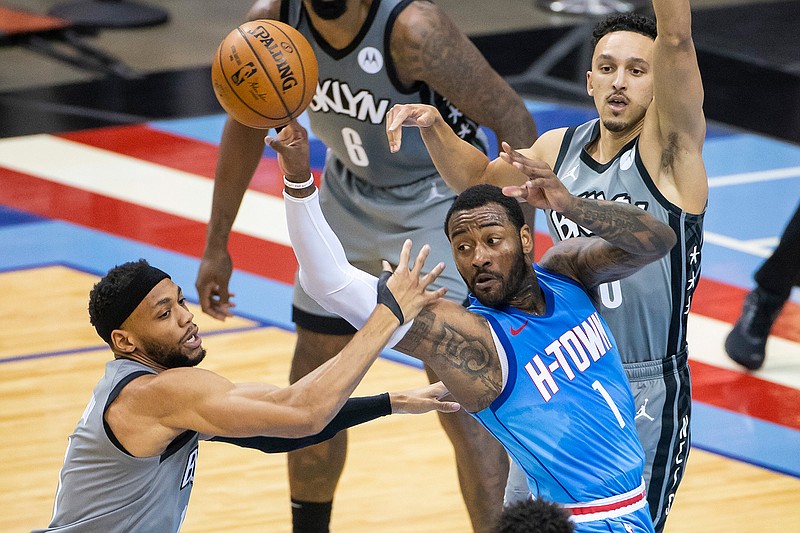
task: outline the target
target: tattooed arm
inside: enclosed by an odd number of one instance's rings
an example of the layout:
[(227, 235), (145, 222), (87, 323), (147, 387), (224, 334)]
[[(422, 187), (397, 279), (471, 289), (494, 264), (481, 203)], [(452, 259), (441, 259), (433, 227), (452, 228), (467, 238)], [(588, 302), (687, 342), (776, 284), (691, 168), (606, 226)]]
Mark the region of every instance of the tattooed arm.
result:
[(504, 187), (504, 192), (508, 195), (524, 199), (528, 204), (541, 209), (552, 209), (601, 238), (578, 238), (562, 241), (547, 251), (538, 264), (575, 279), (588, 288), (633, 274), (637, 270), (665, 255), (676, 244), (676, 235), (672, 229), (642, 209), (632, 205), (618, 202), (580, 198), (570, 194), (548, 165), (542, 161), (528, 158), (504, 144), (501, 158), (521, 171), (529, 178), (523, 186)]
[(418, 314), (410, 329), (395, 348), (426, 363), (446, 386), (452, 395), (467, 411), (476, 412), (486, 408), (500, 394), (502, 387), (502, 371), (488, 322), (483, 317), (465, 310), (463, 306), (450, 301), (440, 300)]
[(530, 147), (536, 138), (536, 126), (522, 99), (489, 64), (477, 48), (439, 7), (430, 2), (412, 2), (399, 14), (391, 35), (390, 50), (400, 82), (409, 87), (415, 82), (421, 81), (448, 100), (467, 116), (492, 130), (498, 137), (516, 148)]

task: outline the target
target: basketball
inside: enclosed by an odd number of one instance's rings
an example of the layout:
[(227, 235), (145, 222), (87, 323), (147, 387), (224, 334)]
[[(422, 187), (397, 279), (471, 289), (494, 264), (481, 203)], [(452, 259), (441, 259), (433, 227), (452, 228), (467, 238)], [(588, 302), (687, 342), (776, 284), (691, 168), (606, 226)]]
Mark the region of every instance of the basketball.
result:
[(309, 43), (295, 28), (275, 20), (255, 20), (243, 24), (229, 33), (220, 44), (213, 59), (211, 73), (214, 92), (222, 108), (237, 121), (247, 126), (260, 129), (280, 127), (299, 116), (310, 103), (315, 93), (318, 77), (318, 68), (316, 58)]

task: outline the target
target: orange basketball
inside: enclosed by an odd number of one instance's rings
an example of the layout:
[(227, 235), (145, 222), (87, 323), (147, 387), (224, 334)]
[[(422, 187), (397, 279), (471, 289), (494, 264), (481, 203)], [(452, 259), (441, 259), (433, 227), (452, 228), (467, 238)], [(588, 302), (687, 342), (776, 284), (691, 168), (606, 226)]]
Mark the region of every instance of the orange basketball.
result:
[(310, 44), (295, 28), (276, 20), (255, 20), (243, 24), (229, 33), (218, 47), (212, 63), (212, 82), (215, 94), (223, 109), (237, 121), (250, 127), (262, 129), (279, 127), (300, 115), (310, 103), (315, 93), (318, 77), (318, 65)]

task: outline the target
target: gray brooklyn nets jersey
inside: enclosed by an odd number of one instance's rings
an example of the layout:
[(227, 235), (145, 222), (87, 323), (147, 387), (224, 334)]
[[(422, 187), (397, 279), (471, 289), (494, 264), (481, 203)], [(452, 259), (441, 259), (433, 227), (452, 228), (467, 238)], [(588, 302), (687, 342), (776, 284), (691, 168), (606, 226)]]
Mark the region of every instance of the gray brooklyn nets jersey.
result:
[(319, 81), (316, 94), (307, 110), (312, 131), (329, 148), (327, 166), (333, 165), (329, 158), (334, 157), (356, 177), (378, 187), (393, 187), (412, 183), (438, 174), (416, 128), (404, 128), (402, 149), (396, 154), (390, 153), (385, 130), (385, 115), (394, 104), (424, 103), (436, 106), (446, 121), (460, 137), (486, 151), (486, 137), (477, 124), (422, 82), (418, 82), (407, 88), (398, 80), (389, 50), (392, 28), (398, 15), (412, 0), (373, 0), (362, 30), (345, 49), (336, 49), (329, 45), (311, 24), (301, 0), (283, 0), (280, 19), (296, 27), (309, 41), (317, 58), (319, 69)]
[(142, 458), (133, 457), (122, 448), (104, 421), (104, 413), (123, 387), (135, 378), (156, 373), (148, 367), (133, 361), (119, 359), (107, 362), (105, 374), (95, 388), (92, 397), (68, 443), (64, 464), (60, 473), (52, 521), (48, 529), (36, 531), (124, 533), (172, 533), (178, 531), (185, 515), (192, 487), (198, 448), (198, 433), (188, 431), (178, 436), (161, 456)]
[[(595, 120), (567, 130), (553, 169), (570, 192), (580, 197), (626, 202), (640, 207), (671, 227), (677, 235), (677, 244), (668, 255), (627, 278), (602, 285), (594, 292), (595, 303), (614, 334), (624, 363), (634, 363), (663, 360), (686, 349), (686, 325), (691, 301), (700, 273), (703, 214), (689, 214), (672, 204), (659, 192), (644, 166), (638, 152), (638, 137), (627, 145), (609, 163), (599, 164), (583, 149), (599, 134), (599, 121)], [(558, 213), (548, 211), (547, 222), (554, 242), (573, 237), (590, 235), (587, 231)]]

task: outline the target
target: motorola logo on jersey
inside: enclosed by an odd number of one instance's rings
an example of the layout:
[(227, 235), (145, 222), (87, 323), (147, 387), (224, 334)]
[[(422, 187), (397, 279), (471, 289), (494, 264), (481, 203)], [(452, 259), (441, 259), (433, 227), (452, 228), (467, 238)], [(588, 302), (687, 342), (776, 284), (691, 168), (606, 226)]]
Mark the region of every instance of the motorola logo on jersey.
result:
[(525, 366), (526, 371), (540, 393), (545, 402), (549, 401), (560, 389), (552, 374), (560, 369), (571, 382), (575, 377), (575, 371), (582, 373), (590, 367), (592, 362), (598, 361), (613, 346), (596, 311), (580, 324), (566, 331), (545, 348), (545, 353), (549, 355), (552, 359), (549, 364), (545, 364), (540, 355), (536, 354)]
[(391, 102), (387, 99), (376, 99), (372, 93), (366, 90), (354, 92), (347, 82), (333, 79), (327, 79), (318, 83), (315, 94), (309, 107), (312, 112), (331, 113), (346, 115), (357, 120), (378, 125), (382, 124)]
[[(550, 214), (550, 221), (554, 228), (559, 240), (582, 236), (592, 236), (593, 232), (575, 223), (560, 213), (553, 211)], [(627, 203), (632, 204), (646, 211), (648, 207), (648, 202), (633, 202), (628, 193), (620, 193), (612, 198), (611, 201)], [(575, 196), (583, 198), (602, 200), (606, 200), (604, 191), (586, 191)]]
[(379, 72), (383, 67), (383, 56), (375, 47), (365, 47), (358, 52), (357, 60), (359, 65), (363, 71), (369, 74), (374, 74)]

